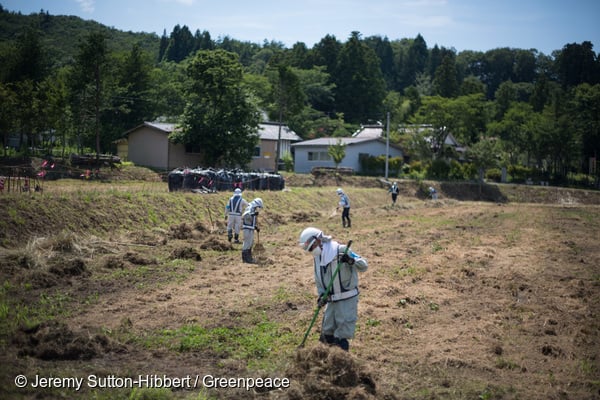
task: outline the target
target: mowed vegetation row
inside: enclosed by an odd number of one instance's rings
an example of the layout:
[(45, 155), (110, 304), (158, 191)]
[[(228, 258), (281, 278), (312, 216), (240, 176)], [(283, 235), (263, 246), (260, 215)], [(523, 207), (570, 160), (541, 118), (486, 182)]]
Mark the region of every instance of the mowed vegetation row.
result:
[[(217, 230), (217, 222), (223, 221), (225, 205), (231, 193), (199, 194), (188, 192), (169, 193), (165, 183), (153, 183), (133, 184), (126, 188), (126, 184), (103, 184), (94, 186), (75, 182), (79, 190), (67, 187), (67, 183), (53, 187), (49, 184), (43, 194), (26, 195), (18, 193), (6, 194), (0, 197), (0, 243), (6, 248), (25, 244), (29, 239), (55, 235), (63, 231), (104, 236), (139, 230), (166, 229), (175, 224), (200, 221), (207, 224), (207, 228)], [(256, 192), (246, 191), (244, 195), (248, 200), (260, 196), (265, 202), (264, 217), (301, 212), (318, 214), (324, 210), (330, 211), (338, 202), (334, 187), (313, 188), (295, 188), (290, 191), (274, 192)], [(352, 189), (354, 207), (359, 207), (373, 204), (374, 199), (383, 206), (388, 202), (386, 190), (373, 188)]]

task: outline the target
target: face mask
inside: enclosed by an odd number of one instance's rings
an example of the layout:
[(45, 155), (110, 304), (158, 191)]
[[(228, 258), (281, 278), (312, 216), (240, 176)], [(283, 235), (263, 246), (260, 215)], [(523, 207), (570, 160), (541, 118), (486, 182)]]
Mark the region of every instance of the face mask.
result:
[(314, 257), (320, 256), (322, 251), (321, 247), (320, 246), (316, 246), (311, 252)]

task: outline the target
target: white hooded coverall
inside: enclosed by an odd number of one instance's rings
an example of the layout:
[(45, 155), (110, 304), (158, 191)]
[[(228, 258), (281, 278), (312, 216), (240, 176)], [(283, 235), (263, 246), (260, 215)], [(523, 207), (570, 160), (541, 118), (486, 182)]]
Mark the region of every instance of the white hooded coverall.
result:
[[(331, 288), (322, 323), (322, 335), (331, 335), (339, 339), (352, 339), (354, 335), (357, 318), (358, 294), (358, 272), (365, 272), (368, 267), (366, 260), (349, 250), (347, 255), (355, 261), (353, 265), (342, 262), (337, 275)], [(315, 280), (319, 296), (324, 294), (339, 262), (344, 253), (346, 247), (333, 240), (323, 240), (321, 254), (314, 257)]]

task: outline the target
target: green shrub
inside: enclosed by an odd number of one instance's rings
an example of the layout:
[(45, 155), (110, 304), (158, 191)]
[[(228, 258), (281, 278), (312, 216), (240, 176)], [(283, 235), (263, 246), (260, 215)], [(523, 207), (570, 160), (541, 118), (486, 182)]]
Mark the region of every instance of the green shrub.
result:
[(432, 179), (447, 180), (449, 176), (450, 169), (450, 165), (446, 160), (442, 159), (435, 159), (431, 164), (428, 170), (427, 176)]
[(525, 182), (529, 178), (531, 178), (533, 173), (532, 169), (521, 165), (510, 165), (508, 168), (508, 172), (511, 177), (513, 182), (521, 183)]
[(463, 168), (463, 164), (462, 164), (455, 160), (451, 160), (449, 168), (448, 179), (453, 180), (462, 180), (469, 179), (465, 177)]
[(487, 180), (491, 180), (495, 182), (501, 182), (502, 172), (500, 169), (496, 168), (492, 168), (487, 170), (485, 175)]

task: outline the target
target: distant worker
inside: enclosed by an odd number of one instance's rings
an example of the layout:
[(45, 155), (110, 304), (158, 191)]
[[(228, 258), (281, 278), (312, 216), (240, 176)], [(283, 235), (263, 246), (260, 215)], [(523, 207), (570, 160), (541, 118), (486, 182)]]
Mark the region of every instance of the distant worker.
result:
[(399, 188), (397, 184), (398, 183), (394, 181), (390, 188), (389, 187), (389, 191), (391, 194), (392, 201), (392, 205), (395, 205), (397, 200), (397, 197), (399, 193)]
[(434, 200), (436, 200), (438, 199), (438, 195), (436, 189), (430, 186), (428, 190), (429, 190), (430, 197)]
[(240, 243), (239, 238), (242, 222), (242, 213), (249, 204), (242, 196), (242, 191), (240, 188), (236, 188), (232, 197), (228, 201), (226, 206), (227, 220), (227, 229), (228, 241), (231, 242), (233, 238), (235, 243)]
[[(302, 249), (311, 253), (314, 259), (314, 276), (318, 294), (317, 304), (319, 308), (327, 305), (323, 317), (320, 341), (326, 344), (338, 346), (344, 350), (349, 351), (349, 339), (353, 338), (358, 315), (357, 311), (359, 295), (358, 282), (358, 272), (365, 272), (368, 267), (367, 261), (363, 258), (332, 239), (331, 236), (324, 235), (322, 231), (313, 227), (308, 227), (302, 231), (299, 240)], [(330, 287), (329, 294), (325, 296), (328, 287)], [(338, 273), (333, 280), (336, 269)]]
[(336, 208), (337, 211), (341, 206), (342, 210), (342, 224), (345, 229), (346, 225), (349, 229), (351, 227), (350, 210), (350, 201), (349, 197), (345, 194), (341, 188), (338, 188), (336, 192), (338, 193), (339, 199), (338, 205)]
[(260, 232), (260, 229), (258, 225), (258, 221), (259, 209), (263, 209), (263, 202), (261, 198), (256, 198), (249, 203), (242, 215), (242, 226), (244, 235), (242, 249), (242, 261), (245, 263), (250, 263), (252, 264), (256, 263), (252, 256), (252, 248), (254, 241), (254, 231)]

